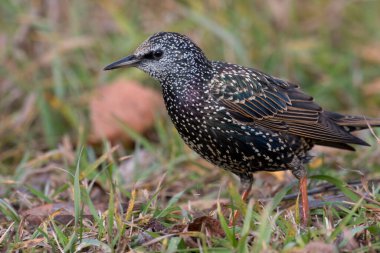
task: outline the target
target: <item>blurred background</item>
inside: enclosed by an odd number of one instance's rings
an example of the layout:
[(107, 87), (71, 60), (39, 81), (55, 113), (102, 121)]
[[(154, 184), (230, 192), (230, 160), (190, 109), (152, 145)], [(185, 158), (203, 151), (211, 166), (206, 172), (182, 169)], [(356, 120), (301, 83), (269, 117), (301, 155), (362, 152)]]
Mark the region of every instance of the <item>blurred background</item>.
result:
[[(186, 150), (180, 140), (170, 141), (166, 137), (178, 138), (166, 115), (157, 118), (148, 113), (147, 120), (142, 127), (127, 127), (145, 116), (121, 115), (123, 122), (115, 122), (103, 117), (116, 111), (147, 104), (151, 94), (156, 100), (160, 85), (145, 74), (135, 69), (107, 72), (101, 70), (105, 65), (130, 53), (147, 37), (158, 31), (174, 31), (188, 35), (202, 48), (210, 59), (223, 60), (257, 68), (269, 73), (298, 83), (323, 106), (331, 110), (379, 117), (380, 95), (380, 2), (347, 0), (323, 1), (273, 0), (263, 1), (124, 1), (120, 0), (108, 1), (31, 0), (3, 0), (0, 4), (0, 56), (2, 64), (0, 71), (0, 174), (12, 174), (21, 163), (67, 143), (75, 147), (86, 144), (91, 148), (104, 147), (108, 136), (113, 144), (121, 143), (126, 149), (123, 154), (128, 155), (133, 148), (127, 140), (128, 135), (139, 142), (145, 133), (146, 140), (166, 149), (175, 149), (177, 154)], [(128, 104), (140, 90), (123, 90), (133, 79), (133, 85), (151, 88), (155, 92)], [(99, 134), (103, 125), (120, 130), (111, 131), (111, 136)], [(98, 92), (109, 99), (104, 103), (99, 102)], [(376, 142), (372, 136), (366, 138), (372, 145)], [(153, 107), (146, 106), (149, 112), (157, 108), (155, 102)], [(121, 101), (117, 104), (112, 104), (112, 100)]]

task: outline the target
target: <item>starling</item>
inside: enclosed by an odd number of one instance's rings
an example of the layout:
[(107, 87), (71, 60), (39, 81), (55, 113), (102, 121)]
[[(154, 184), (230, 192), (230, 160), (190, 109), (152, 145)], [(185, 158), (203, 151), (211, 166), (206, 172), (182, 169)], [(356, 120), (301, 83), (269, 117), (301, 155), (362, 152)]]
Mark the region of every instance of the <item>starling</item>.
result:
[(292, 83), (267, 74), (255, 69), (229, 63), (209, 60), (200, 48), (186, 36), (171, 32), (160, 32), (151, 36), (138, 47), (133, 54), (108, 65), (103, 69), (108, 70), (124, 67), (137, 67), (159, 81), (168, 114), (185, 143), (202, 157), (212, 163), (239, 176), (244, 190), (242, 199), (246, 199), (252, 185), (254, 171), (275, 171), (290, 170), (299, 181), (302, 203), (302, 218), (306, 225), (309, 217), (306, 171), (304, 164), (310, 160), (309, 151), (315, 144), (353, 151), (352, 144), (369, 146), (366, 142), (350, 133), (373, 126), (380, 126), (380, 119), (370, 119), (360, 116), (350, 116), (324, 110), (296, 85)]

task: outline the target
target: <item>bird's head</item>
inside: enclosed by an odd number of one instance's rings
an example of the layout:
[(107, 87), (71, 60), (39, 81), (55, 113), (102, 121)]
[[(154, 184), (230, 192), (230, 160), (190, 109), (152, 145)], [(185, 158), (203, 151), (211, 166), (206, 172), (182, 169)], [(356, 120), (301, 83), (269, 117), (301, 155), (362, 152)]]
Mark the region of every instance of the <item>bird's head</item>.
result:
[(209, 62), (200, 48), (186, 36), (177, 33), (169, 32), (160, 32), (151, 36), (138, 47), (133, 54), (123, 58), (105, 67), (104, 70), (110, 70), (123, 67), (136, 67), (147, 73), (154, 78), (160, 81), (165, 80), (168, 76), (172, 76), (176, 77), (180, 76), (196, 74), (197, 71), (202, 71), (202, 68), (206, 68), (210, 67), (210, 62)]

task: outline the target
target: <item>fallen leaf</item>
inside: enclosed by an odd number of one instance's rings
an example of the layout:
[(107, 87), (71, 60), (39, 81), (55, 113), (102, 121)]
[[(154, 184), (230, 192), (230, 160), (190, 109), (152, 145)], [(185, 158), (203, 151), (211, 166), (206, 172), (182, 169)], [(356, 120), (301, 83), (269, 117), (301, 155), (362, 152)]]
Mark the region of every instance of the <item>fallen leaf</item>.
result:
[(43, 237), (39, 237), (41, 238), (36, 238), (20, 242), (16, 243), (13, 248), (13, 250), (18, 251), (16, 250), (31, 248), (35, 247), (42, 244), (43, 241), (44, 243), (45, 238)]
[(95, 143), (101, 142), (103, 138), (113, 141), (122, 139), (127, 142), (131, 140), (120, 127), (120, 121), (138, 133), (143, 133), (153, 126), (155, 115), (162, 111), (163, 106), (163, 102), (160, 94), (154, 90), (144, 87), (140, 84), (134, 81), (120, 79), (109, 85), (98, 88), (92, 97), (90, 103), (90, 115), (92, 131), (90, 142)]
[[(21, 213), (21, 214), (29, 224), (33, 226), (37, 226), (50, 216), (55, 220), (63, 224), (67, 224), (74, 219), (74, 204), (67, 202), (63, 202), (61, 203), (57, 203), (47, 204), (35, 207), (25, 211)], [(83, 212), (84, 212), (83, 218), (92, 219), (92, 216), (88, 209), (89, 208), (84, 208)]]
[(165, 230), (166, 229), (164, 225), (158, 220), (154, 218), (153, 218), (148, 221), (148, 223), (144, 226), (143, 227), (144, 229), (149, 231), (156, 232), (161, 232)]
[(188, 231), (204, 231), (205, 229), (206, 234), (211, 237), (225, 237), (225, 233), (220, 224), (219, 220), (217, 220), (211, 217), (207, 216), (203, 216), (196, 218), (189, 224), (188, 225)]

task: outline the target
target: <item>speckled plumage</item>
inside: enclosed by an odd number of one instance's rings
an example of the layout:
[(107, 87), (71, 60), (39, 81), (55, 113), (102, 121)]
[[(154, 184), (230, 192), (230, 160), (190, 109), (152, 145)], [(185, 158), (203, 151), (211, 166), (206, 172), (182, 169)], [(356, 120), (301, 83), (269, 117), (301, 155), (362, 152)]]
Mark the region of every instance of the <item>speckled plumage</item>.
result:
[(106, 67), (107, 70), (127, 65), (136, 67), (148, 73), (160, 82), (166, 107), (171, 119), (184, 141), (195, 151), (208, 161), (237, 175), (245, 182), (252, 182), (252, 172), (263, 171), (291, 170), (296, 177), (300, 178), (307, 175), (303, 165), (309, 160), (308, 151), (315, 145), (323, 145), (350, 150), (354, 150), (349, 144), (368, 145), (364, 141), (354, 136), (349, 132), (367, 128), (367, 122), (373, 125), (379, 125), (379, 120), (366, 120), (362, 117), (344, 115), (325, 111), (295, 85), (257, 70), (227, 63), (208, 60), (200, 48), (184, 35), (173, 33), (161, 32), (150, 37), (137, 48), (133, 55), (120, 60)]

